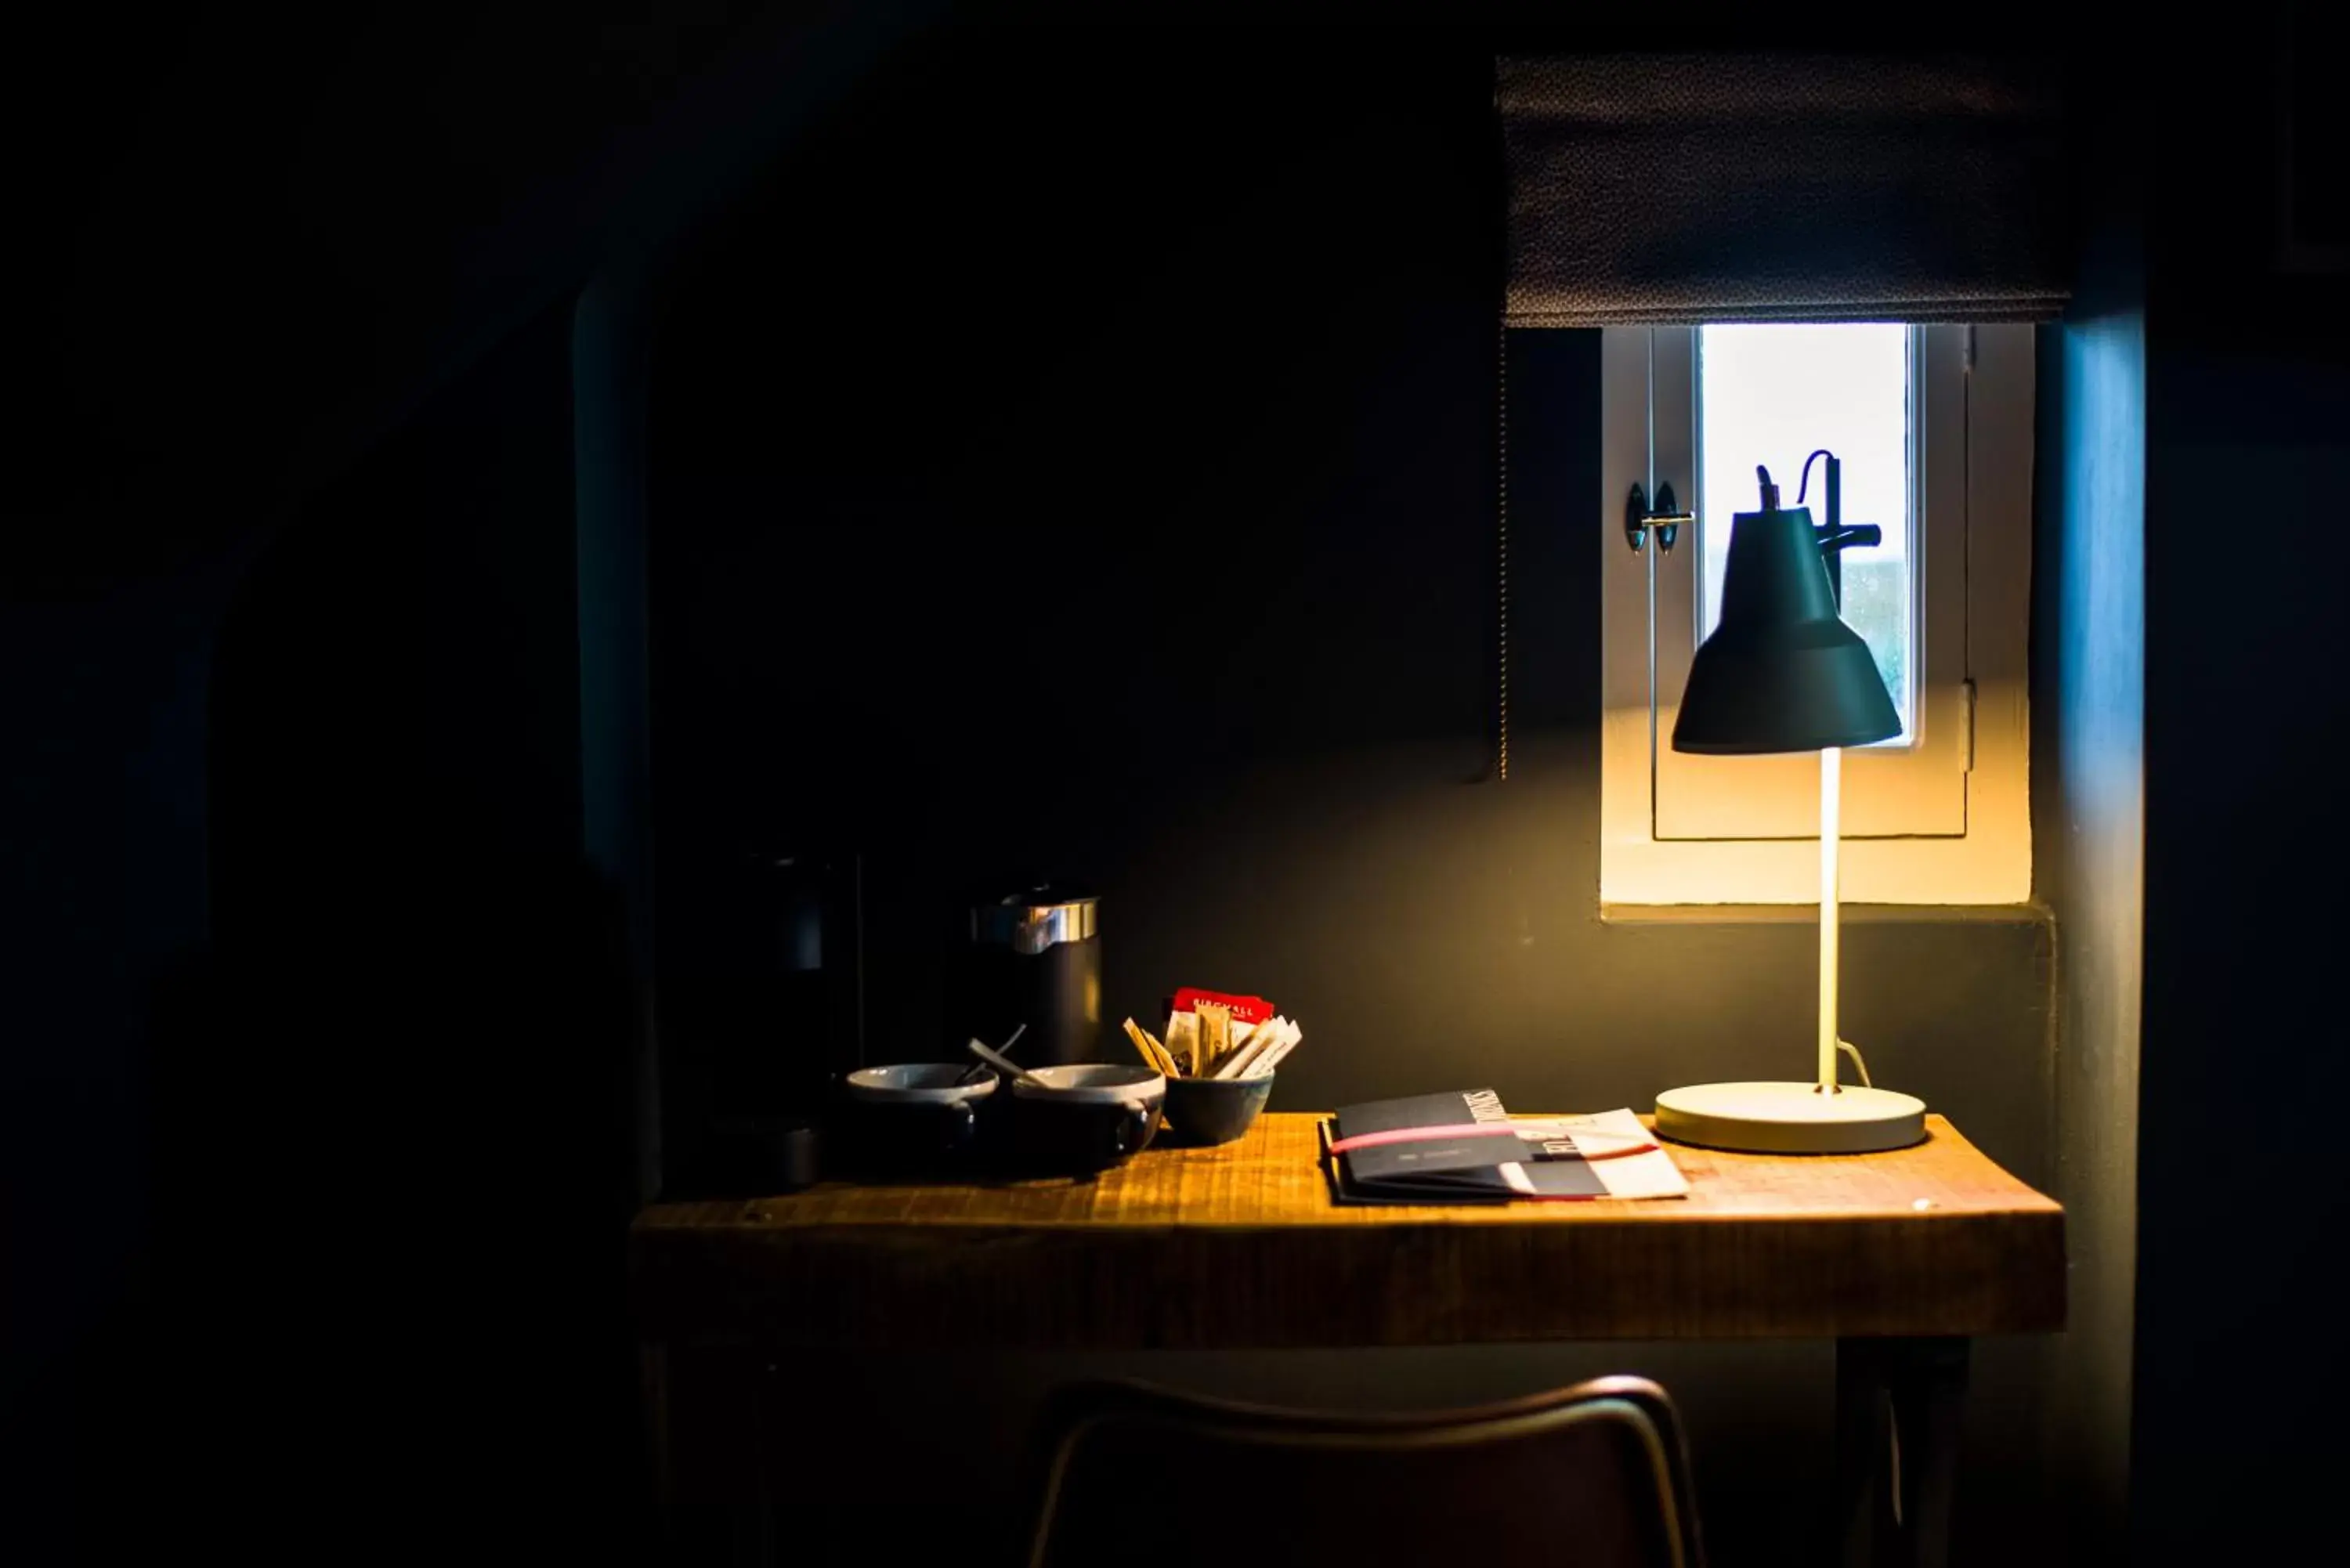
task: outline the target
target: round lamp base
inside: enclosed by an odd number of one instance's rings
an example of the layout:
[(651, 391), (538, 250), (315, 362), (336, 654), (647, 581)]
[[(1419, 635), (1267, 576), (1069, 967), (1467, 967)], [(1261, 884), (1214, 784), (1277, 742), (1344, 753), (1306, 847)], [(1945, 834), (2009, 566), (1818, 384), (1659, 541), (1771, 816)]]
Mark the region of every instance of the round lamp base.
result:
[(1924, 1140), (1924, 1103), (1912, 1096), (1849, 1085), (1827, 1095), (1810, 1083), (1764, 1083), (1709, 1084), (1670, 1090), (1657, 1096), (1655, 1127), (1659, 1135), (1681, 1143), (1731, 1151), (1785, 1154), (1853, 1154), (1908, 1147)]

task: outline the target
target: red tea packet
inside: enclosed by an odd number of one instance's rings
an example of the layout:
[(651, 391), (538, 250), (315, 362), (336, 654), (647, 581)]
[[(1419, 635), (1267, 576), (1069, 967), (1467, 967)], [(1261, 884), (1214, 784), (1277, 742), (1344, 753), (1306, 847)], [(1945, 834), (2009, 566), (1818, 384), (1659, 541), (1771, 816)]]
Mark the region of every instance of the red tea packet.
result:
[(1274, 1015), (1275, 1009), (1267, 1000), (1260, 997), (1222, 993), (1193, 987), (1182, 987), (1176, 992), (1170, 1004), (1170, 1012), (1188, 1012), (1196, 1011), (1197, 1002), (1206, 1002), (1226, 1007), (1234, 1024), (1252, 1025), (1264, 1022)]

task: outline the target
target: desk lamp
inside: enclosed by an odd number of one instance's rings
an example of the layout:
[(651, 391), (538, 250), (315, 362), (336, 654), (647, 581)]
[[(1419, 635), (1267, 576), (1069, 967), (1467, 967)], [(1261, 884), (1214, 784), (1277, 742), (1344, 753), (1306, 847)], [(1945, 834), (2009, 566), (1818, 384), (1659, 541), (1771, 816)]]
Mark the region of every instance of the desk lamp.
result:
[(1876, 532), (1814, 525), (1806, 508), (1782, 509), (1768, 471), (1760, 468), (1761, 510), (1734, 515), (1718, 627), (1695, 654), (1670, 743), (1677, 752), (1742, 755), (1817, 750), (1821, 760), (1819, 1010), (1815, 1083), (1719, 1083), (1669, 1090), (1657, 1097), (1657, 1132), (1678, 1141), (1731, 1150), (1773, 1153), (1857, 1153), (1905, 1147), (1924, 1138), (1923, 1102), (1908, 1095), (1837, 1083), (1839, 929), (1838, 839), (1842, 749), (1897, 736), (1902, 725), (1866, 643), (1840, 618), (1827, 561), (1835, 552)]

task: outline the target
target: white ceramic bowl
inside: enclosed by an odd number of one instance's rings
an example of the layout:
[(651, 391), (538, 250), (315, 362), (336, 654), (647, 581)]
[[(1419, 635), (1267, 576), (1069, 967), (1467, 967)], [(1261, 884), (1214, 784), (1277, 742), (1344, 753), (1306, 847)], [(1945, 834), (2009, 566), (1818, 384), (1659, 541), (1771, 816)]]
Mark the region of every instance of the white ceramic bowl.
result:
[(946, 1105), (983, 1099), (994, 1093), (998, 1081), (993, 1074), (984, 1074), (970, 1084), (957, 1082), (969, 1069), (970, 1064), (942, 1063), (919, 1063), (863, 1068), (848, 1074), (844, 1081), (850, 1098), (871, 1104), (915, 1105), (920, 1104)]
[(1030, 1069), (1030, 1076), (1040, 1083), (1014, 1080), (1011, 1090), (1017, 1098), (1074, 1103), (1154, 1106), (1165, 1099), (1166, 1079), (1155, 1070), (1138, 1064), (1078, 1064)]

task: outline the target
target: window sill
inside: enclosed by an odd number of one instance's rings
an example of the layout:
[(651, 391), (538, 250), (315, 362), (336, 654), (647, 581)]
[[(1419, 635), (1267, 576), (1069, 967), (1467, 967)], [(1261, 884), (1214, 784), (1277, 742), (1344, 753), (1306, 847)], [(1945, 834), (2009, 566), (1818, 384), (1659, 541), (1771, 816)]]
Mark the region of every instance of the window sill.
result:
[[(1658, 905), (1602, 902), (1598, 909), (1601, 924), (1621, 925), (1817, 924), (1818, 904), (1699, 904)], [(1846, 903), (1840, 907), (1840, 920), (1846, 924), (1993, 924), (2040, 925), (2049, 923), (2052, 913), (2041, 903), (1993, 905), (1937, 905)]]

